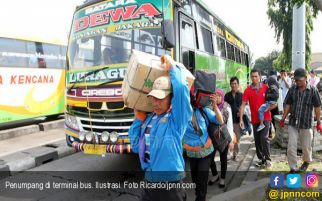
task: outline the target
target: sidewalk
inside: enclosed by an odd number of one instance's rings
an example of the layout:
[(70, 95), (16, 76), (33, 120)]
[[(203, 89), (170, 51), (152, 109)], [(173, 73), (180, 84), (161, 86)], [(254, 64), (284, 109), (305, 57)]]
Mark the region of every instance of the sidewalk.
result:
[(7, 177), (20, 171), (25, 171), (43, 164), (75, 153), (75, 150), (67, 146), (64, 131), (64, 120), (58, 120), (49, 122), (41, 123), (38, 125), (33, 125), (0, 131), (0, 178)]
[(53, 143), (65, 139), (64, 129), (52, 129), (54, 130), (42, 131), (35, 133), (21, 136), (0, 141), (0, 158), (6, 155), (12, 154), (14, 153), (23, 151), (27, 149)]

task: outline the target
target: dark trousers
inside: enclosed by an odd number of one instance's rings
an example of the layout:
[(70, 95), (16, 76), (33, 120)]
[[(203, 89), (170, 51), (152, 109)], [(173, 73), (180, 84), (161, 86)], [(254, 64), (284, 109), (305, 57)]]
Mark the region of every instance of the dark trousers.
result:
[(140, 201), (186, 201), (186, 195), (183, 189), (181, 188), (172, 188), (168, 190), (166, 188), (162, 189), (147, 188), (143, 188), (141, 194), (141, 196)]
[[(275, 109), (271, 110), (272, 124), (274, 128), (275, 131), (276, 129), (275, 123), (274, 116), (279, 114), (278, 108), (273, 108)], [(272, 136), (272, 127), (270, 127), (269, 131), (269, 135)]]
[(228, 148), (228, 144), (227, 147), (222, 151), (224, 152), (219, 152), (216, 148), (212, 155), (211, 159), (210, 168), (213, 176), (217, 175), (218, 174), (215, 161), (214, 160), (216, 152), (217, 151), (218, 151), (220, 155), (221, 169), (221, 174), (220, 178), (225, 179), (227, 170), (227, 162)]
[(210, 154), (210, 155), (204, 158), (189, 158), (191, 174), (193, 183), (197, 184), (196, 185), (195, 193), (196, 197), (195, 201), (204, 201), (206, 200), (207, 188), (209, 172), (210, 161), (212, 158), (212, 154)]
[(268, 160), (271, 161), (270, 154), (270, 148), (268, 136), (269, 134), (270, 121), (264, 121), (265, 128), (258, 132), (257, 133), (257, 129), (260, 124), (257, 124), (253, 125), (253, 129), (255, 142), (256, 152), (258, 159), (264, 161)]

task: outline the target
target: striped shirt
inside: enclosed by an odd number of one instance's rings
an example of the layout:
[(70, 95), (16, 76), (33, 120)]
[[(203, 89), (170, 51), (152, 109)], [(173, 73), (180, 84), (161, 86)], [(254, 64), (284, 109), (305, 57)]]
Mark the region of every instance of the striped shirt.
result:
[(152, 126), (155, 121), (157, 118), (156, 114), (155, 116), (153, 116), (151, 121), (150, 122), (147, 126), (145, 130), (145, 148), (144, 159), (146, 163), (150, 163), (150, 137)]
[(322, 106), (321, 105), (321, 100), (318, 91), (316, 87), (312, 87), (308, 82), (306, 88), (304, 91), (300, 91), (298, 87), (295, 85), (292, 86), (288, 92), (285, 98), (284, 104), (291, 105), (289, 124), (290, 125), (296, 128), (301, 129), (309, 129), (313, 127), (313, 108)]

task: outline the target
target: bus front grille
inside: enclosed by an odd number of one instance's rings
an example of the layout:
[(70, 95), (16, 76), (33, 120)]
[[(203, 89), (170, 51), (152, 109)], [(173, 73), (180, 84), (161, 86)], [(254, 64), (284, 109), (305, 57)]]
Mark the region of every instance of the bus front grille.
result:
[(83, 118), (79, 118), (80, 120), (81, 125), (84, 131), (92, 131), (97, 133), (101, 133), (105, 131), (111, 132), (115, 131), (120, 135), (127, 135), (128, 130), (130, 127), (133, 121), (133, 119), (132, 118), (124, 119), (95, 119)]

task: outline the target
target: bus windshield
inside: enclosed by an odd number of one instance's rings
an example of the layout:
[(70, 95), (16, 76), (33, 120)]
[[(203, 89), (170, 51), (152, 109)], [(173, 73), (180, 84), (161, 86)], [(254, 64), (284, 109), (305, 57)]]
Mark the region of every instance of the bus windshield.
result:
[(161, 22), (163, 18), (162, 13), (162, 1), (131, 0), (133, 1), (105, 1), (82, 8), (75, 12), (70, 36), (68, 54), (69, 69), (77, 69), (86, 67), (107, 66), (114, 64), (123, 64), (127, 63), (132, 49), (138, 50), (157, 55), (162, 55), (166, 53), (161, 44)]
[(119, 32), (109, 33), (102, 35), (95, 36), (87, 38), (79, 39), (75, 40), (71, 45), (69, 51), (69, 64), (70, 69), (97, 66), (107, 66), (112, 64), (127, 63), (132, 49), (134, 49), (161, 56), (161, 55), (165, 54), (165, 50), (162, 48), (161, 41), (161, 28), (147, 28), (149, 29), (137, 30), (130, 30)]

